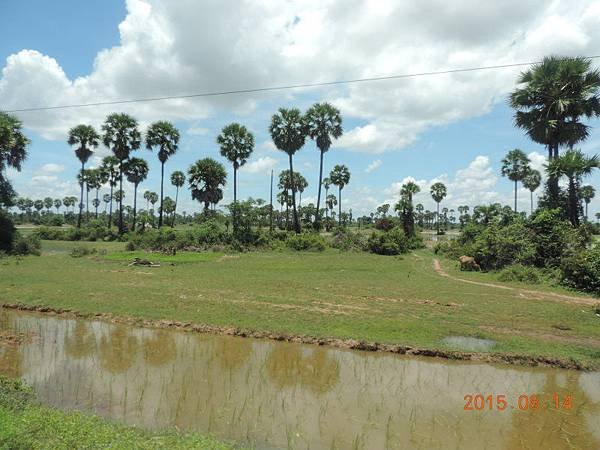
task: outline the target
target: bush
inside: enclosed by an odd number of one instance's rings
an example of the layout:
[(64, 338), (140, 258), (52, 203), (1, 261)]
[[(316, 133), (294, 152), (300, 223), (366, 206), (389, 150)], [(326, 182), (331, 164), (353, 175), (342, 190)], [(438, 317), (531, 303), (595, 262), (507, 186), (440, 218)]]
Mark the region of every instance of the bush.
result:
[(85, 246), (75, 246), (71, 251), (70, 254), (71, 257), (77, 258), (97, 253), (95, 248), (91, 248), (91, 249)]
[(538, 284), (543, 280), (538, 268), (524, 266), (520, 264), (515, 264), (506, 267), (499, 272), (498, 277), (499, 280), (505, 282), (515, 281), (530, 284)]
[(287, 237), (286, 241), (286, 245), (290, 248), (297, 251), (324, 251), (327, 246), (326, 242), (323, 237), (318, 234), (306, 233), (300, 234), (293, 234)]
[(393, 227), (389, 232), (373, 231), (367, 242), (367, 248), (373, 253), (384, 255), (397, 255), (402, 253), (406, 253), (409, 249), (409, 242), (403, 231), (400, 227)]
[(13, 242), (16, 238), (17, 232), (11, 217), (7, 214), (4, 210), (0, 209), (0, 251), (8, 253), (12, 251)]
[(374, 225), (377, 230), (386, 231), (390, 231), (395, 225), (392, 219), (385, 217), (376, 220)]
[(529, 234), (535, 247), (535, 259), (534, 263), (539, 267), (549, 267), (559, 266), (561, 260), (565, 255), (578, 249), (582, 250), (589, 241), (589, 236), (584, 230), (578, 231), (566, 220), (562, 216), (560, 209), (553, 209), (551, 210), (538, 210), (528, 224)]
[(337, 227), (339, 228), (334, 229), (330, 242), (331, 247), (342, 250), (347, 251), (354, 250), (356, 251), (365, 249), (366, 244), (366, 240), (363, 234), (351, 231), (346, 228), (341, 228)]
[(435, 244), (433, 248), (435, 254), (441, 254), (446, 256), (452, 259), (457, 259), (461, 256), (467, 254), (465, 246), (460, 245), (460, 243), (456, 240), (447, 240), (445, 241), (441, 241)]
[(579, 252), (563, 259), (560, 265), (560, 282), (566, 286), (595, 294), (600, 296), (600, 247), (597, 247)]
[(17, 233), (17, 237), (14, 242), (13, 245), (12, 253), (18, 255), (40, 255), (41, 243), (40, 239), (36, 235), (25, 236), (25, 237)]

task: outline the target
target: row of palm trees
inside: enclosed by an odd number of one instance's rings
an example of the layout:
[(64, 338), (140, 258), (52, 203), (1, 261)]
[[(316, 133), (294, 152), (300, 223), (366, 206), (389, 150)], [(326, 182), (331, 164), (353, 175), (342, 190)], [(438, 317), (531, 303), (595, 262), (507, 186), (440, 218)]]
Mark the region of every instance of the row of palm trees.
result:
[[(83, 124), (73, 127), (68, 134), (68, 144), (75, 147), (75, 154), (81, 164), (78, 180), (81, 188), (77, 226), (81, 226), (84, 204), (84, 189), (96, 191), (95, 204), (99, 205), (99, 189), (108, 182), (110, 189), (110, 209), (108, 217), (108, 226), (112, 226), (112, 198), (118, 201), (118, 222), (119, 232), (123, 232), (123, 177), (134, 186), (133, 214), (133, 229), (136, 224), (137, 198), (137, 188), (148, 176), (149, 169), (146, 160), (130, 156), (142, 146), (143, 140), (136, 120), (127, 114), (115, 113), (108, 116), (102, 126), (100, 135), (92, 126)], [(304, 145), (307, 138), (313, 139), (320, 153), (318, 196), (314, 221), (317, 226), (320, 221), (321, 188), (323, 184), (323, 160), (333, 141), (342, 135), (342, 120), (339, 110), (327, 103), (316, 103), (303, 115), (298, 108), (281, 108), (273, 116), (268, 130), (277, 149), (286, 153), (289, 159), (289, 171), (280, 178), (280, 187), (286, 194), (286, 203), (292, 206), (294, 217), (294, 230), (300, 232), (296, 203), (296, 192), (302, 192), (307, 185), (306, 180), (293, 170), (293, 157)], [(221, 200), (227, 175), (223, 166), (213, 158), (204, 158), (193, 164), (188, 171), (188, 180), (193, 198), (205, 204), (205, 209)], [(224, 127), (216, 140), (222, 154), (233, 166), (233, 205), (237, 203), (237, 170), (246, 164), (254, 149), (254, 137), (246, 127), (237, 123), (233, 123)], [(148, 150), (156, 150), (161, 166), (160, 201), (158, 226), (163, 226), (165, 164), (177, 151), (180, 138), (179, 132), (169, 121), (158, 121), (150, 125), (145, 135), (145, 145)], [(337, 202), (341, 214), (341, 196), (343, 188), (349, 183), (350, 173), (346, 165), (336, 165), (326, 180), (326, 190), (331, 183), (339, 188)], [(86, 170), (86, 165), (101, 141), (113, 154), (105, 157), (98, 168)], [(186, 182), (186, 175), (181, 170), (171, 173), (171, 182), (176, 188), (175, 206), (178, 200), (179, 190)], [(234, 230), (237, 224), (235, 207), (232, 211)]]

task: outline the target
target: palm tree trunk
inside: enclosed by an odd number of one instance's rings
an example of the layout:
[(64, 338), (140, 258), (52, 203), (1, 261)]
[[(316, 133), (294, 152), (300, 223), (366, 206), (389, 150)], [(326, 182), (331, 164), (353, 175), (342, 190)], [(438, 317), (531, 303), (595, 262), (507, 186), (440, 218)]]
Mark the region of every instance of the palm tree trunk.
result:
[(587, 223), (588, 220), (588, 204), (589, 204), (586, 200), (585, 205), (585, 217)]
[(532, 215), (533, 211), (533, 191), (530, 191), (530, 215)]
[(577, 194), (577, 187), (574, 179), (570, 177), (569, 180), (568, 194), (569, 198), (569, 218), (573, 226), (578, 226), (579, 224)]
[(119, 167), (119, 190), (120, 194), (119, 199), (119, 223), (118, 230), (119, 234), (123, 234), (123, 209), (122, 205), (123, 195), (122, 183), (123, 175), (123, 162), (124, 161), (120, 160)]
[(113, 202), (113, 196), (114, 188), (111, 181), (110, 188), (110, 205), (108, 221), (108, 228), (111, 228), (112, 224), (112, 220)]
[(178, 197), (179, 186), (176, 186), (176, 196), (174, 209), (173, 214), (173, 219), (171, 225), (172, 229), (174, 226), (176, 211), (177, 207)]
[(273, 170), (271, 170), (270, 189), (270, 202), (269, 221), (269, 225), (270, 233), (274, 232), (273, 231)]
[(342, 199), (341, 195), (342, 189), (340, 184), (339, 188), (338, 203), (338, 225), (341, 226), (341, 215)]
[(160, 200), (159, 222), (158, 226), (159, 228), (162, 226), (163, 220), (163, 192), (164, 172), (164, 162), (161, 162), (161, 179)]
[(318, 195), (317, 200), (316, 211), (315, 220), (315, 224), (321, 223), (320, 222), (320, 206), (321, 192), (322, 184), (323, 164), (324, 154), (322, 150), (320, 152), (320, 159), (319, 178)]
[(237, 229), (237, 169), (235, 163), (234, 166), (234, 197), (233, 202), (234, 206), (233, 211), (233, 230), (234, 234), (236, 233)]
[(98, 215), (99, 197), (99, 188), (97, 188), (96, 191), (96, 199), (95, 214), (95, 218), (96, 220), (98, 219)]
[(81, 168), (81, 173), (80, 171), (81, 177), (81, 187), (80, 194), (79, 213), (77, 223), (77, 228), (80, 228), (81, 224), (83, 209), (83, 201), (84, 181), (84, 163), (82, 163)]
[(515, 180), (514, 183), (514, 208), (515, 214), (517, 211), (517, 180)]
[(291, 154), (289, 154), (290, 176), (290, 180), (292, 192), (292, 205), (293, 209), (294, 227), (296, 233), (301, 233), (300, 224), (298, 218), (297, 210), (296, 205), (296, 192), (294, 180), (293, 163)]
[(439, 235), (439, 230), (440, 232), (439, 225), (439, 202), (436, 202), (437, 206), (436, 223), (436, 234)]
[(137, 204), (137, 193), (138, 183), (134, 184), (134, 195), (133, 210), (133, 214), (132, 231), (136, 232), (135, 231), (136, 227)]
[(87, 185), (86, 188), (86, 222), (89, 222), (89, 190)]

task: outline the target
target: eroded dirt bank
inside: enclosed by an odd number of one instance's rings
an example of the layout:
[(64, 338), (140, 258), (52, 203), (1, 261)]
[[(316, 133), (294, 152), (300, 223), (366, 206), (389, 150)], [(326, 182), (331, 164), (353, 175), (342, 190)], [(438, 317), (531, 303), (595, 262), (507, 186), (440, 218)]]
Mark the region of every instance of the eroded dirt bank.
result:
[(325, 345), (338, 348), (378, 352), (385, 352), (411, 356), (422, 356), (456, 360), (495, 363), (502, 363), (532, 367), (536, 366), (580, 370), (594, 370), (590, 367), (573, 360), (506, 353), (489, 353), (453, 351), (421, 348), (402, 345), (360, 341), (352, 339), (320, 338), (304, 335), (282, 334), (260, 331), (169, 320), (151, 320), (139, 318), (119, 316), (109, 313), (85, 313), (73, 310), (56, 308), (40, 305), (29, 305), (17, 303), (0, 303), (0, 307), (8, 309), (41, 313), (68, 318), (77, 318), (95, 320), (161, 329), (175, 329), (188, 332), (220, 334), (316, 345)]

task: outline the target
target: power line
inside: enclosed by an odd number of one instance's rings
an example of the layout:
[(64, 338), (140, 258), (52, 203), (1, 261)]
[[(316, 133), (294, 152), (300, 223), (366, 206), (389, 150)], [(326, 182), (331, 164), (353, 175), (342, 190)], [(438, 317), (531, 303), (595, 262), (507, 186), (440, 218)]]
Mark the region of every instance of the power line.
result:
[[(425, 72), (353, 79), (321, 82), (295, 84), (258, 88), (208, 92), (192, 94), (155, 97), (86, 103), (15, 109), (4, 112), (11, 113), (38, 111), (112, 105), (180, 99), (223, 96), (295, 89), (359, 83), (391, 80), (448, 74), (500, 69), (531, 65), (541, 63), (541, 61), (536, 61), (532, 62), (526, 62), (498, 65)], [(584, 58), (591, 59), (595, 59), (600, 58), (600, 55), (592, 55)]]

